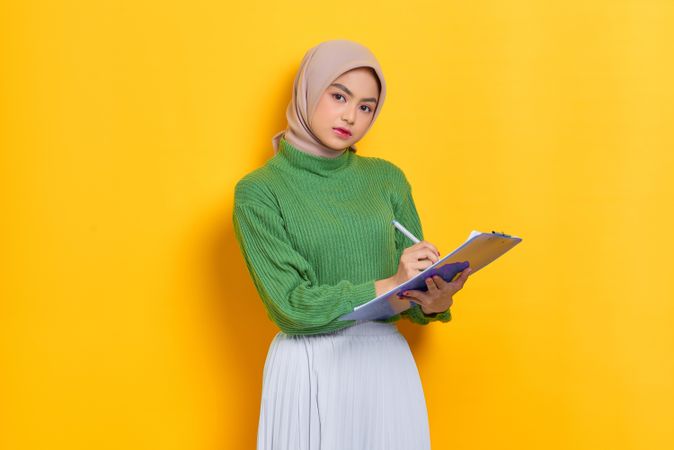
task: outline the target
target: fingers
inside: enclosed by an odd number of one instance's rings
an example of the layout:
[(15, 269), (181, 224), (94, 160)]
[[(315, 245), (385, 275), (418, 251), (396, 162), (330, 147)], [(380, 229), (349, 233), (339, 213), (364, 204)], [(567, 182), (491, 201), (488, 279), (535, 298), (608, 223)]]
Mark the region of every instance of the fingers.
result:
[(425, 248), (419, 252), (419, 256), (418, 259), (424, 259), (424, 257), (429, 260), (433, 263), (438, 262), (439, 258), (435, 252), (429, 249)]
[(468, 277), (472, 271), (472, 269), (471, 268), (467, 268), (463, 270), (458, 278), (452, 282), (447, 284), (455, 285), (454, 286), (456, 287), (456, 291), (462, 289)]
[(428, 249), (439, 257), (440, 253), (436, 247), (436, 246), (431, 243), (427, 241), (423, 240), (409, 248), (421, 249), (424, 248)]
[(426, 247), (422, 247), (410, 251), (409, 253), (410, 257), (414, 260), (422, 260), (426, 259), (431, 261), (433, 263), (437, 262), (439, 259), (436, 253), (432, 250)]
[(427, 259), (434, 263), (438, 261), (440, 254), (436, 247), (432, 244), (426, 241), (420, 241), (420, 242), (404, 249), (403, 254), (405, 255), (409, 255), (416, 259)]
[(427, 294), (421, 291), (415, 290), (410, 290), (408, 291), (404, 291), (402, 294), (405, 299), (412, 301), (421, 305), (426, 305), (430, 300)]
[[(421, 306), (427, 308), (433, 305), (433, 301), (437, 298), (439, 292), (437, 287), (433, 288), (434, 282), (429, 276), (426, 281), (430, 291), (426, 292), (416, 290), (402, 291), (402, 298), (415, 303)], [(451, 305), (451, 297), (450, 299), (450, 307)]]
[(455, 277), (454, 281), (448, 282), (443, 279), (440, 275), (433, 275), (433, 280), (436, 286), (440, 291), (449, 290), (454, 293), (462, 288), (469, 275), (473, 270), (470, 268), (466, 268), (460, 273)]
[(420, 242), (423, 243), (427, 246), (434, 252), (435, 252), (438, 257), (440, 256), (440, 252), (439, 251), (435, 245), (429, 242), (424, 240)]
[(461, 286), (464, 284), (472, 270), (471, 268), (467, 268), (463, 270), (460, 276), (456, 281), (460, 282)]
[(437, 288), (442, 290), (442, 289), (446, 288), (449, 284), (448, 282), (443, 279), (440, 275), (434, 275), (433, 278)]
[(439, 290), (438, 286), (437, 286), (435, 281), (435, 277), (427, 277), (425, 280), (426, 284), (428, 288), (428, 292), (432, 294)]
[(429, 259), (419, 259), (409, 263), (409, 267), (416, 271), (416, 272), (425, 270), (426, 268), (430, 267), (433, 263), (434, 262), (427, 260)]

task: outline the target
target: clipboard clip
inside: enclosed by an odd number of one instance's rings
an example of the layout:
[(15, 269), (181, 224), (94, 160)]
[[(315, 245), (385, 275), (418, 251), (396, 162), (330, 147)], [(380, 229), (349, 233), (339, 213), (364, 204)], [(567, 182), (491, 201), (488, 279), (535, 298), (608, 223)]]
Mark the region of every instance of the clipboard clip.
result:
[(494, 234), (509, 238), (513, 236), (504, 233), (500, 233), (495, 231), (492, 231), (492, 234)]

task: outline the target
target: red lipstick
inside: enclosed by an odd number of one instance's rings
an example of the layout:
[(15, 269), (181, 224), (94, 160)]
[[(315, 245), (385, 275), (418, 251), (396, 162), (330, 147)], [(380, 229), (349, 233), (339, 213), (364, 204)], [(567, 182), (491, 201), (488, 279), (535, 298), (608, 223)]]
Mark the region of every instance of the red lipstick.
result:
[(350, 131), (344, 128), (338, 127), (333, 128), (333, 129), (337, 135), (344, 138), (349, 137), (352, 135)]

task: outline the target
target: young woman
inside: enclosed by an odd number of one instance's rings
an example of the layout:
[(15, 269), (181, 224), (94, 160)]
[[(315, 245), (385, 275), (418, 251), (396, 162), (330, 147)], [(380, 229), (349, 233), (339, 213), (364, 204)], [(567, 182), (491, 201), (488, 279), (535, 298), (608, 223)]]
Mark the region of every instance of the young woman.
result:
[(384, 158), (357, 156), (355, 144), (368, 132), (380, 112), (386, 95), (386, 84), (378, 61), (366, 47), (348, 40), (329, 40), (310, 49), (304, 57), (294, 81), (292, 99), (286, 111), (288, 127), (272, 138), (275, 155), (261, 167), (247, 174), (236, 184), (233, 217), (235, 233), (249, 271), (269, 317), (281, 330), (271, 342), (264, 367), (257, 444), (258, 450), (385, 450), (418, 450), (431, 448), (426, 404), (418, 370), (405, 337), (398, 331), (396, 321), (405, 318), (419, 324), (451, 321), (452, 296), (463, 286), (471, 270), (467, 269), (451, 284), (438, 277), (427, 279), (428, 291), (409, 291), (407, 296), (389, 301), (397, 314), (390, 319), (375, 321), (342, 321), (337, 318), (405, 281), (438, 260), (438, 248), (424, 240), (414, 245), (390, 224), (394, 218), (423, 240), (423, 233), (410, 186), (402, 170)]

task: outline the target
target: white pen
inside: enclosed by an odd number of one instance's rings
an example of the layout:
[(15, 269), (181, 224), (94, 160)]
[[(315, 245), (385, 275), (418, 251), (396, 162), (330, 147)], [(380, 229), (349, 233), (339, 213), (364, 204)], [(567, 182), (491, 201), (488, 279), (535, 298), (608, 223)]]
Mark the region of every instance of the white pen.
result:
[(415, 243), (415, 244), (420, 242), (420, 240), (415, 237), (412, 233), (408, 231), (405, 227), (395, 220), (391, 221), (395, 227), (399, 230), (406, 236)]

